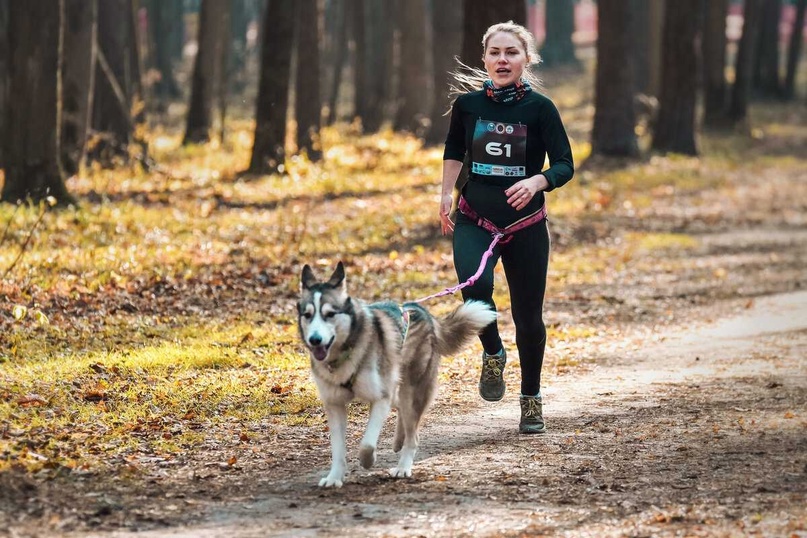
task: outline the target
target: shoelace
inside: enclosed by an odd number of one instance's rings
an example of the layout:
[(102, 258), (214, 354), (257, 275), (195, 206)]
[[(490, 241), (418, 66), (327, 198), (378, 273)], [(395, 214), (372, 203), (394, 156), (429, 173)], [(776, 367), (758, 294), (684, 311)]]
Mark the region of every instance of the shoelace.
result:
[(496, 379), (502, 377), (502, 368), (499, 362), (500, 358), (493, 356), (487, 358), (487, 361), (485, 371), (485, 376), (486, 380)]
[(522, 406), (523, 416), (526, 418), (532, 418), (537, 417), (541, 415), (541, 405), (536, 398), (531, 398), (522, 400)]

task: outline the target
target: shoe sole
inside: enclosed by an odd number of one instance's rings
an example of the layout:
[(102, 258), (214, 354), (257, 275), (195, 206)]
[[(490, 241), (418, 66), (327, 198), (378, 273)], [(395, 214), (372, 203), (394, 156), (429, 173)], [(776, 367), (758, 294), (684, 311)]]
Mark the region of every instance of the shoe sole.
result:
[(540, 429), (524, 428), (520, 427), (519, 429), (519, 433), (521, 434), (525, 434), (529, 435), (534, 434), (542, 434), (546, 432), (546, 428), (545, 426)]
[(481, 393), (481, 388), (480, 386), (479, 393), (480, 397), (484, 400), (490, 402), (497, 402), (502, 400), (504, 396), (503, 392), (501, 396), (494, 398), (487, 397)]

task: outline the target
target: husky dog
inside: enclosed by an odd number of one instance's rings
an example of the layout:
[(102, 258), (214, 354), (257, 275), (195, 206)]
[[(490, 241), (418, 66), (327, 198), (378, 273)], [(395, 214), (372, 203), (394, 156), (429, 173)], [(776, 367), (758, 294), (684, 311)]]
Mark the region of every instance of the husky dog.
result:
[(392, 302), (368, 304), (347, 295), (344, 264), (340, 261), (330, 279), (324, 282), (318, 281), (309, 265), (304, 266), (301, 276), (301, 294), (298, 306), (300, 337), (310, 352), (312, 372), (328, 418), (332, 453), (332, 464), (329, 474), (318, 483), (322, 487), (341, 487), (347, 471), (346, 448), (347, 404), (355, 398), (370, 403), (369, 421), (360, 445), (359, 461), (366, 470), (375, 463), (377, 442), (383, 425), (392, 407), (397, 407), (398, 416), (394, 440), (394, 452), (400, 452), (398, 466), (389, 470), (392, 477), (411, 477), (414, 457), (418, 446), (418, 431), (422, 417), (435, 395), (440, 357), (457, 351), (484, 327), (495, 320), (497, 314), (482, 302), (467, 302), (442, 319), (436, 319), (425, 309), (411, 302), (400, 306)]

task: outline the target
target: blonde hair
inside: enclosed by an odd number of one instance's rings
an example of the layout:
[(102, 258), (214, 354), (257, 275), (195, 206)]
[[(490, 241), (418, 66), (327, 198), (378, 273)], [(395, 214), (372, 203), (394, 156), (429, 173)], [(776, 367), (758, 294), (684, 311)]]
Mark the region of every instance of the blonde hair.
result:
[[(532, 68), (540, 63), (541, 59), (538, 53), (535, 38), (527, 28), (510, 20), (510, 21), (494, 24), (487, 29), (482, 38), (483, 58), (487, 48), (490, 37), (499, 32), (505, 32), (514, 35), (521, 43), (527, 56), (528, 62), (521, 77), (528, 82), (533, 88), (540, 88), (543, 84)], [(483, 87), (483, 83), (490, 78), (487, 72), (480, 68), (472, 67), (462, 62), (459, 58), (455, 57), (459, 67), (451, 73), (454, 81), (449, 88), (449, 95), (453, 101), (456, 97), (467, 92), (479, 90)]]

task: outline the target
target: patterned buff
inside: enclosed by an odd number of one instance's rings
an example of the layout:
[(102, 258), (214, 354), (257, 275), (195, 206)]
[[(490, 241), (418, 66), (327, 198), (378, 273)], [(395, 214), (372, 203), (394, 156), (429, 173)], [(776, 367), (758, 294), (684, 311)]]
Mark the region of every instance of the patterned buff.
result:
[(486, 80), (483, 85), (487, 96), (495, 102), (508, 103), (513, 103), (518, 101), (531, 91), (531, 85), (525, 80), (521, 79), (520, 81), (505, 87), (499, 88), (495, 88), (491, 80)]

